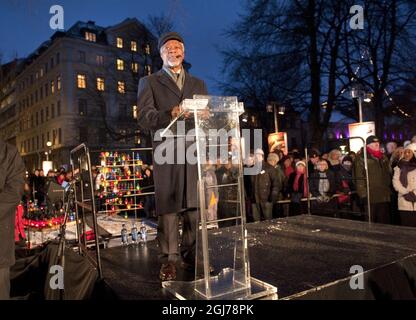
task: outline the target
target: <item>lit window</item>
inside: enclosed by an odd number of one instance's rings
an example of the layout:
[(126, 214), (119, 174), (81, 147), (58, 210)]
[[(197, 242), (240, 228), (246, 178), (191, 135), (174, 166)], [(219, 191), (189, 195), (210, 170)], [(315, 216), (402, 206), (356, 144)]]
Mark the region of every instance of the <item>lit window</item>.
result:
[(42, 67), (40, 70), (40, 77), (43, 77), (44, 73), (44, 69)]
[(119, 48), (123, 48), (123, 39), (119, 37), (118, 36), (116, 42), (117, 40), (117, 47)]
[(135, 41), (131, 41), (131, 51), (137, 52), (137, 42)]
[(97, 55), (96, 58), (96, 62), (98, 66), (103, 66), (104, 62), (104, 57), (100, 55)]
[(149, 75), (151, 74), (151, 66), (147, 65), (145, 66), (146, 74)]
[(77, 77), (77, 84), (78, 88), (83, 89), (87, 88), (86, 87), (86, 76), (81, 74), (78, 74)]
[(54, 81), (51, 81), (51, 94), (54, 94), (55, 90), (55, 88)]
[(148, 55), (150, 55), (150, 46), (148, 43), (145, 48), (145, 53)]
[(138, 73), (138, 70), (139, 66), (137, 62), (132, 62), (131, 68), (134, 73)]
[(136, 119), (137, 119), (138, 115), (138, 112), (137, 105), (134, 105), (132, 109), (133, 111), (133, 118)]
[(99, 91), (103, 91), (105, 90), (105, 86), (104, 79), (99, 77), (97, 79), (97, 90)]
[(123, 81), (118, 81), (118, 92), (122, 94), (126, 93), (125, 92), (125, 82)]
[(96, 34), (91, 32), (85, 32), (85, 38), (87, 41), (96, 42)]
[(124, 61), (121, 59), (117, 59), (117, 70), (124, 70)]
[(61, 89), (61, 78), (59, 75), (57, 78), (57, 90), (60, 91)]

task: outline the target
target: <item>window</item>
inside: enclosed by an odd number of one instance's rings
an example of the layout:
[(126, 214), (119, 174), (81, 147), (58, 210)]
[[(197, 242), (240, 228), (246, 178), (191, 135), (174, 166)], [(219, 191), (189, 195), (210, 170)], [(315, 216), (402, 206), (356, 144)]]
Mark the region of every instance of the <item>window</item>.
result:
[(87, 100), (83, 99), (79, 99), (78, 102), (79, 115), (84, 116), (88, 115), (87, 114)]
[(40, 114), (40, 119), (42, 125), (44, 121), (44, 114), (43, 109), (41, 109)]
[(53, 103), (51, 106), (51, 118), (54, 119), (55, 117), (55, 106)]
[(138, 115), (138, 112), (137, 105), (134, 105), (132, 108), (133, 114), (133, 118), (136, 119), (137, 119)]
[(54, 59), (55, 58), (51, 57), (50, 62), (50, 68), (52, 69), (54, 66)]
[(61, 86), (61, 76), (58, 76), (57, 79), (57, 90), (60, 91), (62, 87)]
[(33, 92), (30, 97), (30, 104), (32, 107), (34, 103), (34, 99)]
[(55, 92), (55, 86), (54, 81), (51, 81), (50, 85), (51, 83), (51, 94), (54, 94)]
[(45, 67), (44, 65), (45, 71), (45, 75), (48, 71), (48, 63), (45, 63)]
[(50, 134), (48, 130), (47, 135), (47, 142), (51, 141), (50, 140)]
[(124, 61), (121, 59), (117, 59), (117, 70), (124, 70)]
[(126, 135), (127, 134), (126, 130), (122, 129), (120, 130), (119, 131), (119, 135), (123, 137), (123, 138), (118, 141), (121, 143), (125, 143), (127, 142)]
[(97, 55), (96, 58), (96, 62), (97, 66), (103, 66), (104, 62), (104, 57), (101, 55)]
[(40, 113), (36, 112), (36, 118), (35, 121), (37, 127), (39, 123), (39, 114)]
[(137, 73), (138, 73), (138, 70), (139, 66), (137, 62), (132, 62), (131, 66), (132, 72)]
[(104, 91), (105, 89), (105, 85), (104, 78), (102, 78), (98, 77), (97, 80), (97, 90), (100, 91)]
[(137, 52), (137, 42), (135, 41), (131, 41), (131, 51)]
[(86, 55), (84, 51), (79, 51), (79, 62), (84, 63), (86, 63)]
[(31, 143), (32, 151), (36, 150), (35, 149), (35, 139), (36, 138), (32, 137), (32, 145)]
[(62, 131), (60, 127), (58, 130), (58, 144), (61, 144), (62, 142)]
[(150, 55), (150, 46), (148, 43), (145, 48), (145, 53), (148, 55)]
[(43, 77), (44, 73), (44, 69), (42, 67), (40, 70), (40, 77)]
[(36, 136), (36, 150), (39, 150), (39, 136)]
[(56, 64), (60, 64), (60, 54), (59, 51), (56, 55)]
[(47, 106), (45, 110), (45, 113), (46, 121), (50, 120), (49, 119), (49, 107)]
[(119, 48), (123, 48), (123, 39), (121, 37), (117, 37), (116, 42), (116, 46)]
[(89, 31), (85, 32), (85, 38), (87, 41), (96, 42), (96, 34), (91, 32), (87, 32)]
[(87, 141), (88, 139), (88, 127), (80, 127), (79, 130), (79, 142), (82, 143)]
[(53, 130), (52, 135), (52, 145), (55, 145), (56, 143), (57, 134), (56, 136), (56, 130)]
[(49, 93), (48, 89), (48, 85), (46, 82), (45, 87), (45, 97), (47, 97)]
[(36, 89), (35, 94), (35, 103), (39, 102), (38, 101), (38, 92)]
[(31, 117), (31, 128), (34, 128), (34, 118), (32, 114)]
[(43, 133), (42, 134), (41, 140), (42, 138), (41, 143), (42, 143), (41, 146), (43, 149), (45, 146), (45, 137)]
[(126, 93), (125, 92), (125, 82), (123, 81), (118, 81), (118, 92), (122, 94)]
[(86, 87), (86, 76), (82, 74), (78, 74), (77, 77), (77, 84), (78, 88), (83, 89), (87, 88)]
[(41, 86), (39, 92), (40, 90), (40, 99), (43, 99), (43, 86)]
[(59, 100), (57, 103), (57, 116), (59, 117), (61, 114), (61, 104)]
[(124, 119), (126, 118), (128, 114), (127, 109), (127, 105), (125, 104), (120, 104), (119, 107), (119, 119)]
[(147, 65), (146, 64), (145, 69), (146, 75), (150, 75), (151, 73), (151, 66)]

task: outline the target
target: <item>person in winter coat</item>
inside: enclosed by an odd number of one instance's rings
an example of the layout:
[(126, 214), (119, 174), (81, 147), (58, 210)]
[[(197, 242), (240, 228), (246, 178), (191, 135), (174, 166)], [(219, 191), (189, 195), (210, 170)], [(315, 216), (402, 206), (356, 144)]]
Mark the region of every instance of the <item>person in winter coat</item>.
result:
[(15, 216), (16, 208), (20, 201), (24, 191), (24, 181), (25, 167), (23, 162), (15, 147), (0, 140), (0, 300), (6, 300), (10, 298), (10, 268), (15, 262), (15, 254), (14, 250), (15, 246)]
[[(379, 139), (375, 136), (369, 136), (366, 140), (369, 185), (371, 216), (372, 222), (389, 224), (391, 222), (390, 211), (391, 191), (390, 187), (391, 183), (391, 169), (389, 159), (381, 152)], [(364, 152), (362, 152), (355, 158), (354, 173), (354, 178), (356, 182), (357, 192), (358, 195), (362, 204), (367, 205), (367, 195), (365, 169), (364, 156)]]
[(336, 192), (338, 188), (335, 173), (330, 170), (326, 160), (320, 159), (317, 164), (317, 170), (311, 174), (309, 181), (310, 191), (311, 195), (317, 199), (312, 202), (311, 210), (314, 214), (323, 215), (335, 215), (336, 211), (336, 200), (332, 197)]
[(398, 199), (399, 221), (400, 225), (416, 227), (416, 144), (412, 143), (405, 148), (403, 157), (394, 170), (393, 185), (398, 194)]
[[(161, 267), (159, 277), (162, 281), (175, 280), (177, 264), (186, 269), (195, 267), (195, 255), (197, 220), (197, 191), (198, 167), (187, 160), (185, 164), (178, 160), (173, 163), (166, 163), (154, 157), (155, 204), (158, 217), (158, 237)], [(188, 147), (195, 143), (183, 137), (177, 137), (168, 141), (164, 139), (157, 139), (158, 130), (166, 128), (172, 120), (183, 114), (186, 120), (183, 122), (186, 132), (196, 128), (189, 117), (189, 113), (184, 113), (181, 104), (184, 99), (192, 99), (195, 94), (206, 95), (207, 91), (205, 82), (189, 74), (183, 66), (185, 55), (185, 45), (182, 36), (175, 32), (169, 32), (162, 35), (159, 39), (158, 47), (163, 63), (162, 69), (155, 73), (141, 78), (139, 82), (137, 99), (138, 115), (138, 124), (143, 129), (149, 130), (153, 138), (152, 144), (154, 156), (161, 145), (171, 143), (172, 153), (176, 155), (180, 153), (185, 157), (186, 150), (180, 150), (182, 145)], [(183, 218), (183, 225), (182, 242), (179, 244), (179, 217)]]
[(264, 151), (258, 148), (255, 152), (255, 163), (261, 163), (261, 171), (256, 175), (251, 176), (252, 178), (253, 196), (253, 215), (254, 221), (259, 221), (263, 218), (265, 220), (272, 220), (273, 206), (277, 201), (281, 187), (279, 179), (275, 170), (270, 164), (264, 161)]
[(291, 174), (288, 180), (287, 187), (287, 193), (290, 195), (291, 201), (289, 209), (289, 215), (291, 216), (303, 214), (307, 213), (307, 201), (301, 201), (302, 198), (308, 197), (309, 190), (306, 172), (306, 163), (303, 161), (298, 161), (296, 164), (296, 171)]

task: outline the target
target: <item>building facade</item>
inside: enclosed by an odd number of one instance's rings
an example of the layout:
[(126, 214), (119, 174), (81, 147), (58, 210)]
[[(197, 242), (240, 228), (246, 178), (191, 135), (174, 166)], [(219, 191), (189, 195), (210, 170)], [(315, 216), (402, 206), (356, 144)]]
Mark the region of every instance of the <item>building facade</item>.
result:
[(138, 138), (137, 126), (134, 117), (136, 111), (137, 87), (140, 77), (147, 75), (160, 68), (161, 63), (157, 49), (157, 39), (136, 19), (127, 19), (119, 24), (106, 28), (98, 26), (93, 22), (77, 22), (68, 31), (56, 33), (33, 53), (25, 59), (13, 82), (15, 113), (10, 111), (10, 122), (14, 121), (16, 132), (14, 141), (24, 159), (29, 171), (41, 166), (43, 160), (52, 160), (55, 168), (69, 165), (69, 152), (80, 143), (86, 143), (90, 150), (112, 150), (137, 146)]

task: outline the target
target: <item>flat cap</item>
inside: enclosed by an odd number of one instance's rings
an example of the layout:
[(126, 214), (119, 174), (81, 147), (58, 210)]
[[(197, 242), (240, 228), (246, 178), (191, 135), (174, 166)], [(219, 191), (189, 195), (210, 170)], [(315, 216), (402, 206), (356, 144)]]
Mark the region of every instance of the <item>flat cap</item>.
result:
[(182, 37), (179, 33), (175, 32), (167, 32), (160, 37), (158, 43), (158, 49), (160, 50), (163, 45), (170, 40), (176, 40), (182, 43), (184, 43), (184, 41)]

